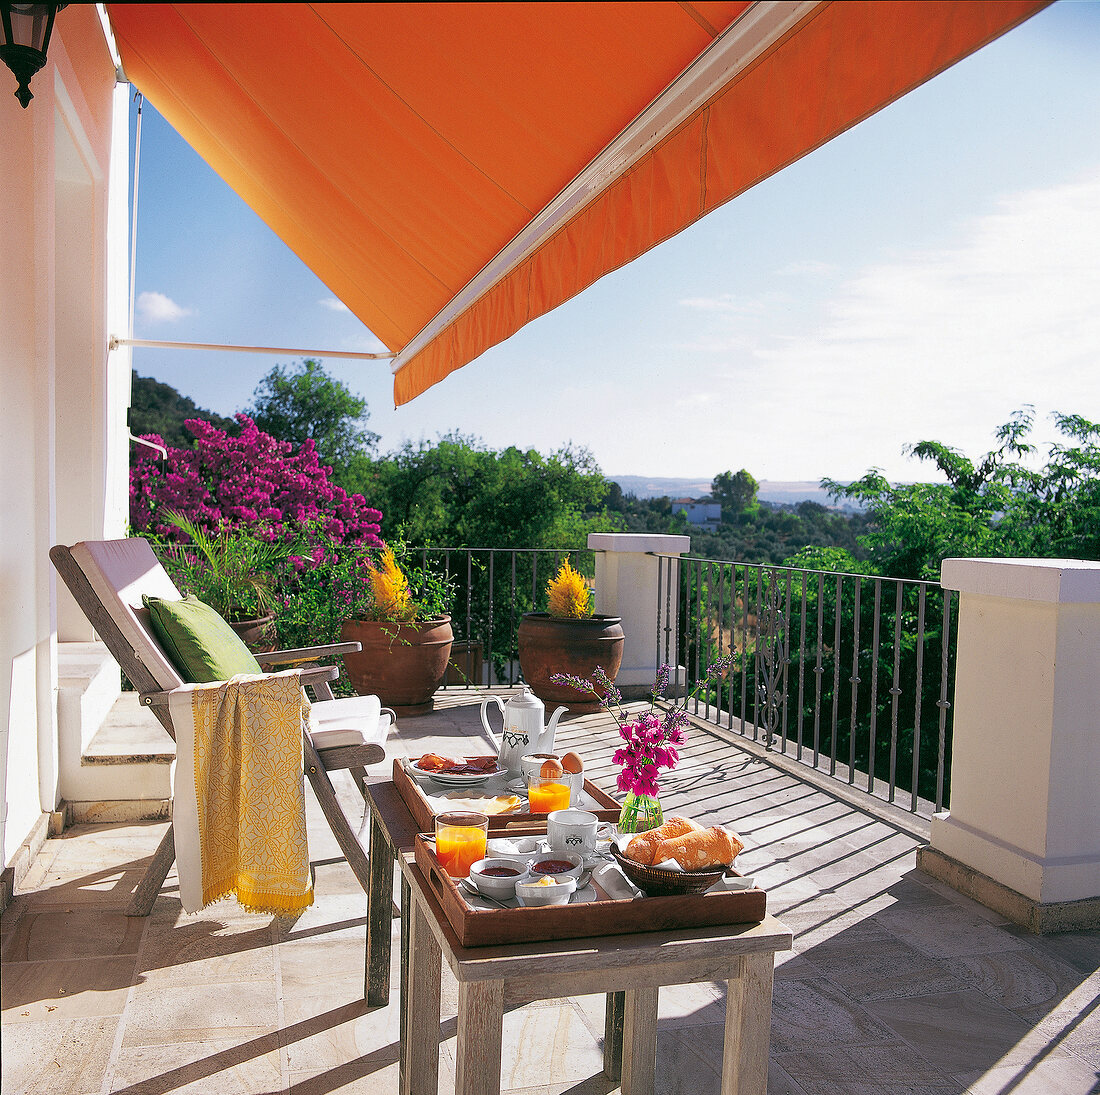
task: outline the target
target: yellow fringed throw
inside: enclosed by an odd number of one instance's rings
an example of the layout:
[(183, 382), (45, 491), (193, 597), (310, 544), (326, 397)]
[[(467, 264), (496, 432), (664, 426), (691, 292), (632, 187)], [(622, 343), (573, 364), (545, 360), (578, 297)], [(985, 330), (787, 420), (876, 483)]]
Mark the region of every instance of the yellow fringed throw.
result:
[[(302, 735), (310, 707), (295, 671), (260, 676), (240, 675), (225, 683), (195, 686), (191, 692), (190, 712), (193, 722), (193, 773), (202, 907), (231, 894), (249, 911), (285, 916), (297, 914), (312, 904), (313, 894), (306, 835)], [(189, 888), (194, 904), (198, 887), (184, 885), (184, 858), (177, 847), (181, 879), (181, 898)], [(181, 752), (178, 764), (188, 763)]]

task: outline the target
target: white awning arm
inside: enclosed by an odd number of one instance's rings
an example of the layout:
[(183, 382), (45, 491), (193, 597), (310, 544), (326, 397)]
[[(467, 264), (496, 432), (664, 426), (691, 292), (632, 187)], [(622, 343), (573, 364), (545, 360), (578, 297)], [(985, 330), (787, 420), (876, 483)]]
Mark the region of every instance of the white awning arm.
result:
[(396, 355), (394, 351), (374, 352), (364, 352), (239, 345), (125, 338), (110, 336), (108, 349), (113, 350), (123, 347), (154, 348), (172, 348), (249, 353), (272, 354), (316, 358), (336, 358), (370, 360), (392, 360)]
[(571, 217), (661, 141), (697, 109), (815, 9), (822, 0), (757, 0), (697, 57), (694, 62), (527, 225), (395, 356), (391, 367), (394, 374), (540, 246)]

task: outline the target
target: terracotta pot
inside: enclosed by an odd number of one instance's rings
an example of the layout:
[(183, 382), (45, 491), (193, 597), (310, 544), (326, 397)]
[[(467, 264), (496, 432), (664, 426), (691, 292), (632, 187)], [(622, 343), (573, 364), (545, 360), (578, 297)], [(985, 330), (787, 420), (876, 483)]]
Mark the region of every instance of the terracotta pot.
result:
[(449, 615), (415, 624), (403, 624), (355, 619), (344, 621), (341, 628), (341, 640), (361, 642), (362, 651), (343, 655), (348, 678), (359, 695), (378, 695), (383, 704), (394, 709), (399, 716), (431, 712), (434, 703), (433, 695), (444, 679), (452, 647), (453, 635)]
[(551, 674), (566, 673), (590, 680), (597, 665), (602, 668), (613, 682), (621, 665), (625, 638), (619, 617), (596, 615), (587, 619), (559, 619), (544, 613), (527, 613), (522, 618), (518, 633), (519, 659), (524, 680), (535, 694), (547, 705), (566, 705), (571, 714), (584, 714), (600, 710), (599, 704), (571, 688), (550, 682)]
[(269, 614), (259, 618), (235, 621), (227, 621), (232, 629), (252, 653), (267, 653), (277, 649), (277, 636), (274, 624), (274, 614)]

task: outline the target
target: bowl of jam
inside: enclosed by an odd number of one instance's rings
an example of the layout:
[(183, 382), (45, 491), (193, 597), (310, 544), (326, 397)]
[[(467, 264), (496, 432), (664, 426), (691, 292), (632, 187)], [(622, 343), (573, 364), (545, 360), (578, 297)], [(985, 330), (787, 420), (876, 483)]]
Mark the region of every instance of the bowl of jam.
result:
[(582, 857), (574, 854), (565, 854), (549, 851), (544, 855), (540, 855), (533, 858), (530, 864), (530, 868), (534, 881), (543, 876), (552, 876), (559, 879), (568, 877), (578, 882), (584, 870)]
[(507, 900), (515, 896), (516, 883), (528, 880), (530, 876), (529, 868), (524, 860), (505, 857), (488, 857), (475, 862), (470, 868), (469, 879), (481, 893), (497, 900)]

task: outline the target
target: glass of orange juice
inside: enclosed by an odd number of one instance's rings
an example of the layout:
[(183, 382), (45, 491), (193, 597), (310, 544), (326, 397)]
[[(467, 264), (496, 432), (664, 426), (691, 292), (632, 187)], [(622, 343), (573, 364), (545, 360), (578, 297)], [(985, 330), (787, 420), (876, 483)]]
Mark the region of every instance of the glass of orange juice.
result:
[(440, 864), (452, 878), (466, 878), (473, 863), (485, 857), (488, 822), (488, 817), (482, 813), (453, 811), (437, 815), (435, 820), (436, 854)]
[(528, 788), (529, 811), (533, 814), (548, 814), (553, 811), (566, 808), (570, 805), (571, 789), (569, 783), (560, 778), (541, 778), (537, 776), (532, 778)]

